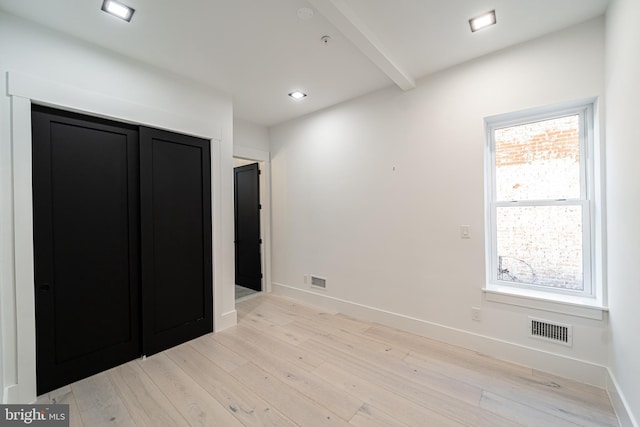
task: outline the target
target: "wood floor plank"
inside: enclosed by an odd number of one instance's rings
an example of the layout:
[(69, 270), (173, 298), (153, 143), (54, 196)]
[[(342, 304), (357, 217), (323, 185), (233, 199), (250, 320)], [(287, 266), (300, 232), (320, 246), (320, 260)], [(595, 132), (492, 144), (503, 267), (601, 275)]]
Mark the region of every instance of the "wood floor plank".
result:
[(369, 404), (394, 417), (402, 423), (413, 426), (423, 425), (446, 426), (461, 426), (462, 424), (452, 419), (430, 410), (402, 397), (397, 394), (377, 385), (375, 380), (354, 374), (349, 370), (342, 369), (330, 363), (326, 363), (317, 368), (316, 373), (330, 381), (336, 386)]
[(212, 339), (213, 334), (208, 334), (189, 342), (196, 350), (225, 370), (229, 372), (246, 363), (248, 360), (239, 354), (232, 351), (227, 347)]
[(447, 358), (440, 354), (432, 354), (424, 352), (417, 352), (412, 350), (403, 360), (410, 366), (425, 367), (430, 367), (447, 373), (452, 376), (460, 378), (464, 378), (464, 381), (482, 388), (487, 385), (486, 380), (498, 382), (505, 385), (510, 383), (509, 379), (512, 378), (512, 381), (518, 381), (515, 379), (531, 377), (532, 375), (530, 370), (514, 370), (510, 367), (499, 367), (487, 366), (481, 362), (473, 363), (473, 361), (462, 361), (455, 356)]
[(35, 404), (39, 404), (37, 405), (44, 404), (48, 404), (52, 403), (52, 401), (48, 393), (47, 393), (37, 397)]
[(269, 297), (265, 294), (259, 294), (243, 300), (243, 301), (236, 303), (236, 309), (238, 316), (238, 321), (241, 321), (244, 316), (245, 315), (250, 312), (256, 307), (265, 302)]
[(271, 304), (280, 308), (280, 310), (286, 310), (295, 322), (305, 320), (314, 324), (319, 329), (327, 331), (343, 330), (356, 333), (362, 332), (370, 327), (369, 323), (356, 320), (347, 316), (342, 316), (335, 312), (319, 309), (315, 309), (287, 298), (277, 296), (268, 300), (266, 304)]
[(330, 330), (342, 329), (350, 332), (359, 333), (369, 328), (371, 323), (358, 320), (348, 316), (343, 315), (333, 311), (310, 306), (288, 298), (279, 296), (271, 298), (265, 303), (277, 306), (280, 310), (284, 310), (297, 321), (303, 319), (311, 322), (317, 324), (319, 329), (323, 329), (330, 328)]
[(168, 357), (165, 353), (160, 353), (137, 362), (163, 392), (191, 426), (210, 426), (214, 425), (237, 426), (243, 425), (231, 414), (229, 409), (223, 406), (172, 361)]
[(308, 333), (301, 333), (297, 331), (291, 331), (290, 329), (286, 329), (281, 326), (287, 324), (276, 324), (272, 323), (264, 317), (260, 317), (253, 314), (249, 314), (244, 318), (243, 327), (251, 327), (257, 330), (270, 335), (283, 341), (293, 345), (297, 345), (309, 338), (312, 335)]
[[(290, 387), (296, 390), (318, 403), (330, 409), (345, 420), (349, 420), (363, 403), (361, 400), (355, 399), (349, 395), (335, 390), (333, 386), (314, 374), (308, 369), (297, 366), (295, 358), (277, 356), (268, 351), (263, 350), (259, 345), (255, 344), (255, 333), (243, 328), (237, 328), (234, 334), (225, 334), (226, 344), (231, 348), (249, 354), (251, 361)], [(281, 343), (283, 349), (288, 345)]]
[(159, 427), (164, 426), (170, 427), (175, 426), (188, 426), (188, 423), (162, 392), (134, 360), (128, 363), (112, 369), (107, 372), (110, 379), (116, 388), (137, 426)]
[[(311, 371), (325, 361), (321, 358), (297, 346), (290, 345), (283, 341), (269, 337), (269, 336), (249, 327), (240, 325), (236, 327), (211, 336), (212, 339), (219, 343), (224, 345), (233, 350), (234, 342), (240, 344), (244, 341), (257, 345), (264, 351), (283, 360), (286, 360), (295, 365)], [(253, 350), (251, 346), (241, 346), (242, 349), (237, 351), (244, 355), (251, 355)]]
[(295, 320), (292, 316), (270, 303), (269, 299), (264, 299), (262, 303), (254, 307), (250, 312), (246, 313), (246, 316), (251, 316), (256, 318), (260, 318), (267, 319), (271, 324), (282, 325), (289, 323), (294, 320)]
[(71, 386), (83, 424), (89, 426), (135, 426), (135, 423), (131, 417), (125, 405), (122, 401), (107, 374), (103, 372), (75, 383)]
[(363, 335), (394, 345), (411, 350), (418, 354), (430, 355), (448, 361), (465, 366), (480, 367), (485, 371), (496, 370), (500, 372), (512, 371), (517, 374), (527, 375), (531, 375), (533, 370), (530, 368), (498, 360), (467, 349), (443, 343), (403, 331), (381, 325), (375, 324), (365, 331)]
[(550, 384), (552, 383), (560, 387), (554, 387), (562, 391), (566, 391), (568, 395), (579, 399), (592, 405), (596, 405), (605, 410), (610, 410), (612, 407), (608, 398), (607, 390), (561, 377), (534, 369), (532, 373), (534, 379), (541, 384)]
[(57, 395), (51, 399), (51, 403), (58, 404), (69, 404), (69, 427), (84, 427), (84, 424), (82, 420), (75, 397), (70, 387), (69, 390), (65, 393)]
[[(481, 408), (476, 404), (472, 404), (433, 390), (427, 385), (421, 385), (393, 375), (386, 374), (373, 367), (368, 367), (364, 364), (352, 364), (350, 360), (339, 359), (335, 366), (324, 364), (316, 370), (317, 374), (326, 378), (334, 378), (351, 375), (370, 384), (375, 385), (404, 399), (410, 401), (432, 413), (436, 413), (465, 425), (493, 427), (514, 425), (514, 421), (503, 418)], [(351, 381), (356, 382), (352, 377)]]
[(69, 405), (69, 423), (70, 427), (84, 427), (77, 405), (71, 386), (65, 386), (58, 389), (44, 394), (38, 397), (35, 403), (44, 405), (51, 404), (65, 404)]
[(367, 322), (280, 296), (262, 294), (237, 303), (238, 325), (225, 331), (207, 335), (144, 360), (129, 363), (39, 397), (38, 403), (70, 403), (71, 426), (182, 426), (315, 426), (326, 425), (349, 426), (432, 426), (509, 427), (517, 425), (588, 426), (619, 426), (605, 390), (499, 360), (471, 351), (384, 326)]
[[(564, 381), (556, 377), (548, 377), (543, 380), (530, 375), (515, 372), (508, 368), (503, 371), (495, 369), (486, 371), (479, 367), (473, 369), (424, 354), (411, 353), (405, 360), (410, 366), (423, 367), (430, 366), (445, 372), (449, 375), (462, 378), (467, 382), (494, 394), (510, 400), (526, 402), (526, 405), (542, 412), (582, 425), (597, 426), (609, 426), (616, 425), (616, 419), (606, 397), (602, 399), (599, 405), (584, 400), (579, 396), (563, 390), (561, 386), (552, 380)], [(588, 412), (583, 411), (585, 407), (591, 408)]]
[(375, 407), (367, 403), (364, 403), (355, 415), (349, 420), (349, 424), (358, 427), (408, 427), (408, 425), (401, 422), (394, 417), (379, 410)]
[(279, 306), (280, 308), (301, 316), (317, 316), (334, 315), (339, 313), (335, 311), (324, 307), (320, 307), (304, 303), (281, 295), (271, 294), (265, 301), (273, 305)]
[[(353, 347), (368, 353), (388, 353), (394, 348), (387, 343), (371, 339), (358, 332), (353, 332), (342, 328), (342, 323), (339, 319), (334, 322), (334, 327), (326, 329), (319, 329), (323, 332), (318, 332), (319, 327), (310, 320), (302, 319), (292, 324), (285, 325), (286, 329), (299, 330), (301, 334), (305, 332), (308, 335), (318, 336), (317, 335), (334, 337), (342, 342), (346, 342)], [(400, 352), (400, 357), (402, 357), (410, 351), (403, 348)]]
[(308, 338), (303, 339), (298, 338), (295, 343), (287, 340), (279, 339), (280, 331), (274, 335), (265, 333), (269, 331), (263, 331), (253, 328), (253, 324), (244, 324), (238, 326), (236, 330), (239, 336), (243, 336), (247, 340), (274, 355), (283, 359), (289, 360), (293, 363), (302, 368), (310, 371), (324, 362), (324, 359), (318, 355), (309, 352), (299, 347), (300, 343), (305, 342)]
[(518, 419), (522, 425), (533, 427), (545, 426), (564, 427), (575, 427), (579, 425), (540, 411), (534, 409), (524, 404), (507, 399), (489, 392), (484, 392), (481, 401), (481, 407), (511, 419)]
[[(345, 362), (349, 362), (351, 366), (357, 366), (365, 363), (388, 376), (400, 377), (404, 379), (429, 388), (434, 391), (448, 395), (468, 403), (475, 405), (479, 402), (482, 392), (480, 388), (466, 383), (455, 378), (448, 377), (435, 370), (429, 369), (418, 369), (409, 365), (402, 360), (386, 354), (374, 352), (365, 352), (356, 346), (343, 339), (339, 339), (334, 336), (320, 336), (303, 344), (299, 348), (310, 350), (313, 354), (324, 354), (326, 359), (333, 353), (342, 354), (342, 358)], [(332, 349), (327, 355), (327, 347)]]
[(213, 397), (225, 406), (229, 408), (235, 417), (246, 426), (295, 426), (295, 424), (254, 393), (242, 385), (229, 373), (201, 354), (188, 343), (169, 350), (166, 353), (176, 364)]
[(251, 362), (249, 362), (244, 366), (232, 371), (232, 375), (255, 392), (263, 399), (279, 409), (300, 426), (349, 426), (346, 421), (330, 410), (320, 405), (301, 393), (287, 385)]

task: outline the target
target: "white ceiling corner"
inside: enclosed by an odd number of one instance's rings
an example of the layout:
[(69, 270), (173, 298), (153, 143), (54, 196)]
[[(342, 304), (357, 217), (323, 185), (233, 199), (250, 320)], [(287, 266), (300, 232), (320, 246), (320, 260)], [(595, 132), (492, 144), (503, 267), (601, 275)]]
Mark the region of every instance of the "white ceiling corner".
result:
[(344, 0), (309, 0), (309, 2), (337, 28), (348, 39), (399, 87), (404, 91), (415, 88), (415, 80), (399, 66), (392, 58), (390, 54), (378, 38), (365, 24), (349, 6)]

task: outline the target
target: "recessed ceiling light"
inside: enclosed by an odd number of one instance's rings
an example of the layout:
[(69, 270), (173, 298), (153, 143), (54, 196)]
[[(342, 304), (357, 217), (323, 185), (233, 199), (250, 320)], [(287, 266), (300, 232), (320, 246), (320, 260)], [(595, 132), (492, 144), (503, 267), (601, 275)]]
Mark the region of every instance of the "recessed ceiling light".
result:
[(308, 95), (300, 91), (294, 91), (288, 94), (291, 98), (298, 100), (303, 98), (307, 96)]
[(495, 10), (491, 11), (477, 17), (470, 19), (469, 22), (472, 32), (474, 32), (492, 25), (496, 24), (496, 17)]
[(131, 20), (132, 16), (135, 11), (134, 9), (119, 2), (114, 0), (104, 0), (101, 10), (128, 22)]

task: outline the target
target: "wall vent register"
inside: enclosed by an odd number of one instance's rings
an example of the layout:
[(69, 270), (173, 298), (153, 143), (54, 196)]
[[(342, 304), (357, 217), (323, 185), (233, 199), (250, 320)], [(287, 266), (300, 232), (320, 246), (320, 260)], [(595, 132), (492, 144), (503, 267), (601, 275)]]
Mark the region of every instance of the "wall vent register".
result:
[(573, 327), (570, 325), (533, 318), (529, 316), (529, 336), (533, 338), (540, 339), (561, 344), (568, 346), (572, 346), (573, 331)]
[(327, 279), (314, 276), (311, 276), (311, 286), (317, 287), (325, 289), (326, 287), (326, 280)]

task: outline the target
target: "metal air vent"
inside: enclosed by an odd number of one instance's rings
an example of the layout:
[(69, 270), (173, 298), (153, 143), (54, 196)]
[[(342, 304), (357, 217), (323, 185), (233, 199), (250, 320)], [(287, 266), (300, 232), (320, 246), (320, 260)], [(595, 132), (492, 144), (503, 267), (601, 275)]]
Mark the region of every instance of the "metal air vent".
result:
[(311, 275), (311, 286), (317, 287), (325, 289), (326, 287), (326, 279), (324, 278), (319, 277)]
[(535, 318), (529, 317), (529, 336), (532, 338), (540, 339), (561, 344), (572, 347), (573, 329), (572, 325), (568, 325)]

